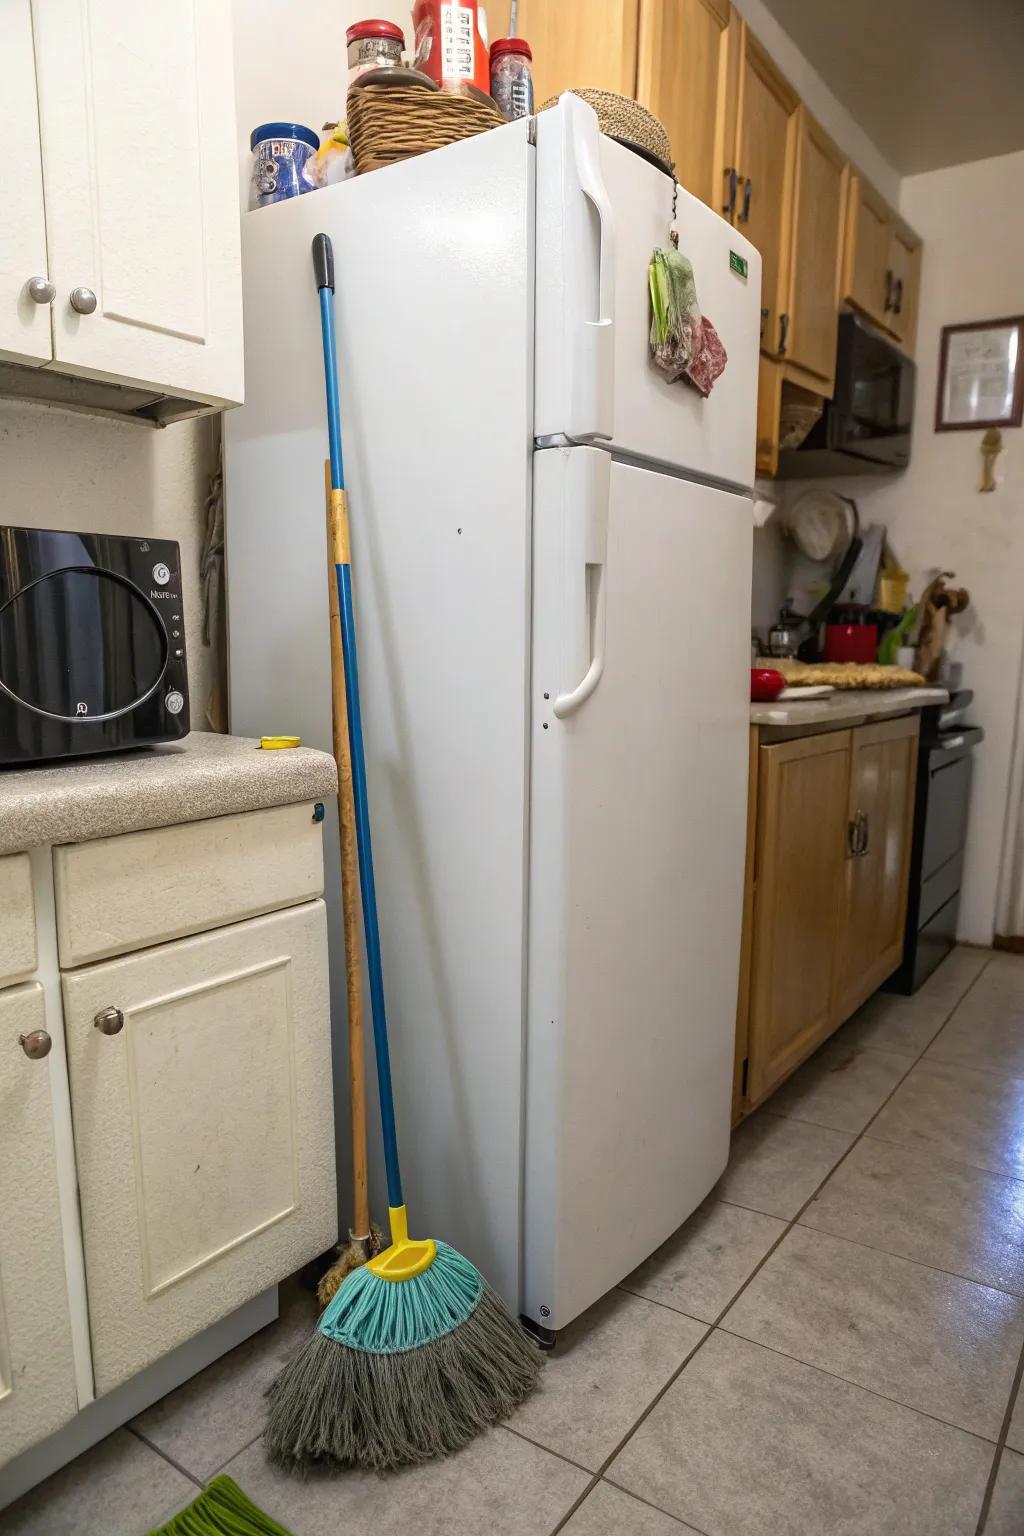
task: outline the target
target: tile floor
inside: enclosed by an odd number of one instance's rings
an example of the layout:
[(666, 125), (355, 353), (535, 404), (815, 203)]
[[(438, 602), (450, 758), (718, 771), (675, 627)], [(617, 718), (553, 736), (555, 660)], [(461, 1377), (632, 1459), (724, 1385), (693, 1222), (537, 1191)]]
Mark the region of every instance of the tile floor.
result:
[(549, 1362), (541, 1391), (513, 1418), (452, 1459), (385, 1480), (360, 1474), (295, 1483), (267, 1469), (259, 1441), (263, 1390), (313, 1319), (308, 1296), (294, 1293), (280, 1320), (1, 1514), (2, 1536), (140, 1536), (186, 1502), (215, 1471), (224, 1469), (297, 1536), (366, 1536), (376, 1531), (472, 1536), (682, 1536), (1024, 1536), (1024, 1391), (1016, 1402), (1024, 1355), (1024, 959), (959, 948), (914, 998), (874, 997), (736, 1136), (729, 1168), (708, 1201), (661, 1249), (567, 1331)]

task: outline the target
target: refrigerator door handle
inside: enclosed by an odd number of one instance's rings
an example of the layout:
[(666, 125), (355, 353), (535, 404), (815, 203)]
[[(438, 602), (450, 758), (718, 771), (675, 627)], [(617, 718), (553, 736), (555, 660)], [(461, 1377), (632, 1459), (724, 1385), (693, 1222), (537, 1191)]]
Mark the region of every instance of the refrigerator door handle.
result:
[[(600, 169), (600, 135), (594, 110), (576, 97), (562, 96), (562, 104), (567, 107), (567, 127), (576, 182), (596, 216), (598, 281), (597, 286), (597, 318), (580, 321), (573, 339), (567, 435), (576, 439), (612, 438), (614, 430), (615, 221), (613, 209)], [(580, 252), (580, 272), (593, 259), (588, 220), (587, 248)]]
[(569, 450), (564, 515), (564, 543), (563, 676), (582, 678), (573, 688), (556, 696), (551, 707), (557, 719), (565, 719), (577, 711), (595, 692), (605, 668), (606, 630), (606, 568), (608, 512), (611, 460), (606, 452), (581, 448)]

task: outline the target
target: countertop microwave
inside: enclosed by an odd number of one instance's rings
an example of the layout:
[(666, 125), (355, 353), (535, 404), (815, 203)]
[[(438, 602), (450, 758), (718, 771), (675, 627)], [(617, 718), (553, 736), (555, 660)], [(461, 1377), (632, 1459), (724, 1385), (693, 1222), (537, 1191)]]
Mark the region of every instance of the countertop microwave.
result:
[(0, 767), (69, 758), (180, 739), (190, 731), (179, 547), (174, 541), (0, 526)]
[(889, 472), (906, 468), (910, 457), (916, 374), (915, 363), (858, 316), (844, 312), (839, 320), (834, 398), (825, 401), (823, 413), (799, 448), (783, 450), (779, 455), (778, 478), (792, 478)]

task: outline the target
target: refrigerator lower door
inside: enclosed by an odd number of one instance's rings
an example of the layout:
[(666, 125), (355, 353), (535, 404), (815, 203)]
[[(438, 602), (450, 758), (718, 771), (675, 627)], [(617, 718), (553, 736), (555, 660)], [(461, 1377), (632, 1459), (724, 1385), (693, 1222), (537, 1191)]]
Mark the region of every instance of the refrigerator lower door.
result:
[(654, 247), (667, 247), (673, 219), (673, 179), (598, 129), (596, 114), (583, 100), (568, 94), (537, 118), (536, 341), (535, 433), (540, 440), (608, 444), (622, 454), (742, 487), (753, 484), (760, 325), (761, 258), (740, 232), (680, 187), (675, 217), (680, 249), (692, 262), (701, 313), (714, 323), (728, 356), (726, 366), (706, 400), (687, 382), (669, 383), (650, 357), (649, 265)]
[(549, 1328), (561, 1328), (623, 1278), (681, 1224), (713, 1186), (727, 1160), (741, 917), (746, 807), (751, 523), (749, 501), (739, 495), (623, 464), (597, 448), (542, 449), (534, 455), (534, 568), (527, 1036), (524, 1185), (524, 1313)]

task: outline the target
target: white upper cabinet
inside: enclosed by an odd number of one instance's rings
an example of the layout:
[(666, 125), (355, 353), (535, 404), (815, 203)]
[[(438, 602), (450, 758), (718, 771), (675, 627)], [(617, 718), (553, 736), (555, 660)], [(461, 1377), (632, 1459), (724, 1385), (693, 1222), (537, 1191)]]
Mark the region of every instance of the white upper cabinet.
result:
[[(52, 307), (55, 371), (139, 386), (202, 403), (235, 403), (242, 399), (242, 348), (238, 207), (230, 0), (32, 0), (32, 16), (50, 280), (57, 289)], [(16, 175), (30, 181), (32, 168), (24, 162)]]
[(0, 359), (37, 366), (52, 359), (51, 314), (45, 286), (29, 284), (34, 277), (47, 281), (47, 253), (32, 30), (31, 0), (2, 0), (0, 47), (0, 97), (4, 110), (4, 148), (0, 160), (0, 206), (3, 210), (3, 230), (0, 239)]

